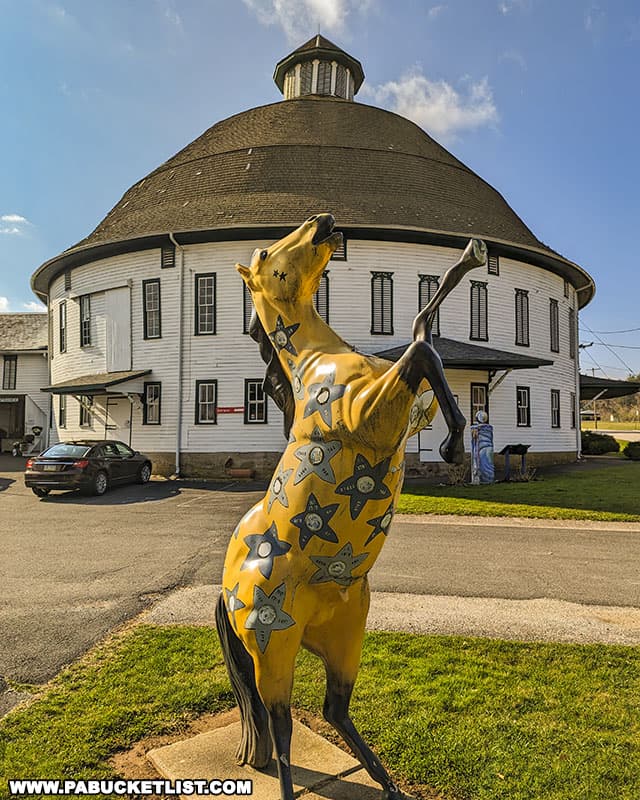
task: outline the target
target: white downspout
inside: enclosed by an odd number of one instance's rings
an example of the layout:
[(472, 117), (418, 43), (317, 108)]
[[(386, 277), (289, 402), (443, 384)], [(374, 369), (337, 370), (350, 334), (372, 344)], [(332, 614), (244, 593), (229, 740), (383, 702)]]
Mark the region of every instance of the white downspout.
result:
[(175, 456), (175, 476), (179, 478), (181, 470), (181, 434), (182, 420), (183, 368), (183, 286), (184, 264), (184, 249), (176, 240), (173, 233), (169, 232), (169, 239), (176, 248), (179, 253), (179, 275), (178, 280), (179, 290), (178, 313), (178, 364), (177, 381), (178, 385), (176, 411), (176, 433)]

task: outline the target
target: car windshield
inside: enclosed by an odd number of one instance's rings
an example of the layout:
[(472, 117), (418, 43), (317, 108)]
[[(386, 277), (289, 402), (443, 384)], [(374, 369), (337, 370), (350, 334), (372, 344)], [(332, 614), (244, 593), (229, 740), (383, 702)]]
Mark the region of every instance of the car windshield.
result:
[(68, 457), (77, 458), (85, 456), (90, 451), (91, 447), (84, 444), (75, 444), (59, 443), (51, 447), (42, 454), (43, 456), (52, 457)]

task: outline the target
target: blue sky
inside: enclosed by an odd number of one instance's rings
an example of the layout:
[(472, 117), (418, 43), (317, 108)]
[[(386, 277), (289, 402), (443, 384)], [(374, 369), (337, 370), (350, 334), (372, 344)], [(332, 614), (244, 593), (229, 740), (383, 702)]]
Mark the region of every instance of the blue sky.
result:
[(0, 0), (0, 108), (0, 310), (23, 311), (34, 304), (28, 281), (36, 266), (89, 234), (127, 188), (213, 124), (236, 112), (281, 99), (271, 76), (276, 62), (319, 30), (362, 61), (367, 79), (357, 99), (410, 116), (501, 192), (540, 239), (590, 272), (597, 282), (597, 297), (581, 314), (581, 341), (596, 343), (582, 354), (582, 369), (617, 378), (640, 370), (640, 329), (640, 304), (640, 274), (637, 232), (640, 215), (640, 161), (637, 142), (640, 117), (640, 4), (631, 0), (456, 0), (224, 0), (20, 0)]

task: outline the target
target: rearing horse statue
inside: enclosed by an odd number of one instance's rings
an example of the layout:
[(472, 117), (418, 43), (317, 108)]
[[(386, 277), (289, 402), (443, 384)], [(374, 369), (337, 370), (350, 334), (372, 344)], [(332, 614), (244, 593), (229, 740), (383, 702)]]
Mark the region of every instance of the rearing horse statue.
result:
[(486, 245), (471, 239), (460, 260), (447, 271), (435, 296), (413, 321), (413, 342), (396, 364), (356, 352), (319, 317), (312, 301), (329, 258), (342, 241), (330, 214), (313, 216), (285, 238), (253, 254), (250, 267), (236, 266), (250, 291), (256, 312), (250, 331), (268, 365), (264, 388), (283, 410), (288, 443), (264, 498), (245, 514), (230, 540), (223, 573), (223, 590), (216, 609), (216, 621), (226, 664), (242, 717), (242, 738), (237, 753), (238, 763), (264, 769), (275, 747), (282, 800), (294, 800), (290, 766), (291, 717), (290, 701), (296, 655), (301, 645), (322, 659), (326, 672), (325, 718), (337, 729), (373, 779), (382, 784), (386, 800), (400, 800), (403, 796), (373, 752), (365, 744), (349, 716), (349, 704), (359, 665), (369, 603), (368, 574), (385, 542), (402, 485), (406, 439), (426, 423), (424, 412), (410, 415), (417, 397), (431, 387), (450, 430), (439, 451), (446, 462), (462, 462), (465, 421), (447, 384), (440, 359), (431, 342), (431, 324), (438, 306), (468, 271), (486, 262)]

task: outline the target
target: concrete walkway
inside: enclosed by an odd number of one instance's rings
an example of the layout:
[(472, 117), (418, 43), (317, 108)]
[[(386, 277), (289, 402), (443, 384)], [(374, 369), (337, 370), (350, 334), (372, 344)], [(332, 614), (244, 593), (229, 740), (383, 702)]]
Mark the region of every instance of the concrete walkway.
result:
[[(373, 591), (367, 626), (369, 630), (407, 631), (412, 633), (475, 636), (521, 641), (543, 641), (640, 645), (640, 608), (590, 605), (547, 599), (515, 600), (488, 598), (425, 595)], [(214, 607), (221, 587), (208, 585), (179, 589), (161, 600), (139, 617), (140, 622), (160, 625), (179, 624), (214, 626)]]

